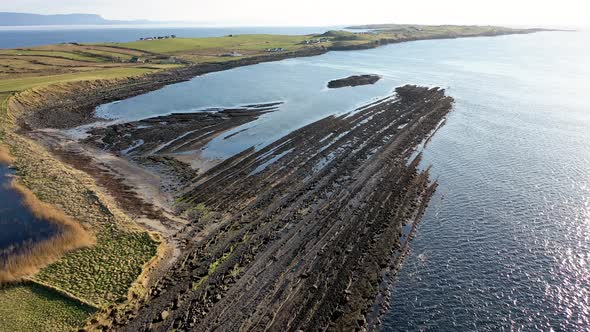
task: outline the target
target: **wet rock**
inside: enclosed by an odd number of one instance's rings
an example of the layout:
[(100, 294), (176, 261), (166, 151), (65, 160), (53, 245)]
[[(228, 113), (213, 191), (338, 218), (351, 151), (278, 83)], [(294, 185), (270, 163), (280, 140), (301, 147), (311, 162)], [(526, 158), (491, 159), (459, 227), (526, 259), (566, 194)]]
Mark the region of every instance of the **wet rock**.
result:
[(366, 324), (366, 318), (364, 317), (361, 318), (357, 320), (358, 325), (362, 327), (363, 326)]
[(336, 88), (351, 87), (363, 85), (370, 85), (374, 84), (382, 78), (378, 75), (355, 75), (343, 79), (333, 80), (328, 83), (328, 88)]

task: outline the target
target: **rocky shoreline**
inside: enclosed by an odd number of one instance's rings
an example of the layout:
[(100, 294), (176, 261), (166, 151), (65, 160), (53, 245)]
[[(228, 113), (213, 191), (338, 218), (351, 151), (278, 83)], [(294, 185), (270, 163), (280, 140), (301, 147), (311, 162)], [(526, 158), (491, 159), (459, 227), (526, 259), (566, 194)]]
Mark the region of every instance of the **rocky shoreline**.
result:
[(176, 234), (180, 242), (185, 244), (176, 262), (148, 291), (148, 296), (123, 309), (114, 308), (104, 314), (109, 317), (108, 329), (116, 330), (247, 330), (266, 329), (301, 330), (351, 330), (367, 328), (366, 318), (374, 304), (382, 277), (381, 271), (387, 267), (403, 241), (402, 227), (421, 216), (436, 186), (429, 180), (428, 171), (417, 170), (420, 156), (409, 160), (414, 148), (429, 135), (452, 108), (453, 98), (445, 96), (444, 89), (407, 86), (396, 89), (396, 94), (341, 116), (330, 116), (297, 130), (259, 151), (251, 149), (234, 156), (188, 182), (178, 200), (183, 210), (196, 212), (194, 219)]
[(186, 113), (178, 113), (150, 118), (133, 122), (113, 125), (103, 128), (96, 128), (89, 131), (89, 137), (84, 142), (119, 155), (123, 155), (136, 158), (141, 157), (164, 155), (183, 154), (198, 151), (214, 138), (229, 130), (257, 119), (264, 114), (276, 111), (281, 103), (250, 105), (230, 109), (216, 110), (204, 110), (200, 112)]

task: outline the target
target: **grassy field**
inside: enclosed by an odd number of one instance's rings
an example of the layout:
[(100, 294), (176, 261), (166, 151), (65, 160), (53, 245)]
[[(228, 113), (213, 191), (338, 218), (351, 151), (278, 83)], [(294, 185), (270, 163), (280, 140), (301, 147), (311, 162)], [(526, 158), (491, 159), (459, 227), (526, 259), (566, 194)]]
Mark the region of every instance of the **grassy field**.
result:
[(202, 51), (207, 50), (221, 52), (233, 50), (250, 51), (263, 51), (268, 48), (281, 48), (295, 49), (303, 47), (302, 41), (312, 38), (309, 36), (266, 35), (261, 34), (259, 35), (241, 35), (207, 38), (181, 38), (145, 41), (137, 41), (128, 43), (116, 44), (110, 44), (149, 52), (167, 54), (182, 54), (185, 52)]
[(102, 62), (102, 60), (98, 58), (78, 53), (62, 51), (46, 50), (0, 50), (0, 55), (11, 56), (35, 56), (56, 57), (79, 61), (98, 62)]
[(61, 295), (56, 292), (40, 286), (32, 284), (25, 285), (17, 285), (0, 288), (0, 332), (56, 331), (68, 331), (73, 330), (84, 322), (87, 317), (94, 313), (96, 309)]
[[(8, 98), (12, 95), (9, 93), (4, 92), (4, 93), (0, 92), (0, 117), (0, 121), (2, 121), (1, 119), (7, 119), (8, 117)], [(5, 135), (6, 128), (4, 126), (0, 126), (0, 143), (4, 139)]]
[(79, 250), (66, 255), (59, 261), (50, 265), (37, 274), (33, 279), (67, 291), (75, 296), (91, 303), (99, 307), (103, 307), (121, 298), (125, 298), (130, 286), (142, 271), (143, 265), (156, 255), (157, 247), (148, 234), (139, 232), (126, 232), (116, 228), (107, 226), (98, 233), (97, 244), (92, 247)]
[(87, 81), (105, 79), (113, 79), (117, 78), (138, 76), (155, 71), (160, 69), (155, 69), (143, 67), (134, 67), (132, 68), (112, 68), (66, 74), (35, 77), (8, 79), (0, 81), (0, 93), (9, 92), (17, 92), (32, 88), (59, 83), (79, 81)]

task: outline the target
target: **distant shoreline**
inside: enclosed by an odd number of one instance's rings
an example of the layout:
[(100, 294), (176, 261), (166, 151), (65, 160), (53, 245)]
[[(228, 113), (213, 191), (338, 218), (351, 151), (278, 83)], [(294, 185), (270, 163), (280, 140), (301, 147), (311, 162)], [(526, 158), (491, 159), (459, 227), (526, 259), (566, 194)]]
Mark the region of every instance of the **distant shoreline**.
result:
[[(217, 72), (267, 62), (271, 62), (294, 58), (322, 55), (331, 51), (343, 51), (371, 49), (386, 45), (413, 41), (462, 38), (473, 37), (489, 37), (518, 34), (527, 34), (548, 31), (544, 29), (527, 29), (515, 30), (511, 29), (502, 31), (486, 31), (478, 34), (462, 35), (450, 34), (421, 37), (382, 38), (359, 43), (331, 43), (333, 45), (304, 48), (299, 50), (271, 53), (234, 59), (229, 57), (222, 61), (191, 64), (176, 68), (164, 70), (149, 74), (130, 80), (117, 80), (81, 95), (78, 90), (72, 93), (66, 90), (62, 92), (62, 97), (54, 96), (45, 103), (36, 106), (31, 112), (27, 112), (27, 122), (34, 127), (61, 128), (70, 128), (96, 121), (93, 110), (100, 105), (125, 99), (163, 88), (165, 86), (190, 80), (195, 77), (210, 73)], [(42, 123), (35, 117), (42, 113)], [(157, 43), (161, 41), (145, 41), (144, 43)], [(201, 40), (210, 40), (210, 38), (204, 38)], [(124, 46), (117, 45), (124, 50)], [(68, 119), (67, 123), (62, 121)], [(73, 119), (72, 114), (76, 115)]]
[(132, 20), (128, 21), (120, 20), (108, 20), (103, 18), (99, 15), (93, 14), (64, 14), (46, 15), (26, 13), (6, 12), (0, 12), (0, 26), (18, 26), (53, 25), (99, 25), (132, 24), (149, 24), (154, 22), (146, 20)]

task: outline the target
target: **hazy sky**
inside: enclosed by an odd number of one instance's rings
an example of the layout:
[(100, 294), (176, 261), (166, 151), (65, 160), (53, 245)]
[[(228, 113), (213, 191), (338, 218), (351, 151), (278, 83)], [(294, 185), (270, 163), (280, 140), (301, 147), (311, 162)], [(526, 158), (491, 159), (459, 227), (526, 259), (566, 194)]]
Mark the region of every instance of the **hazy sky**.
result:
[(530, 25), (590, 25), (590, 0), (419, 0), (415, 1), (379, 0), (236, 0), (43, 0), (0, 0), (0, 11), (27, 12), (45, 14), (68, 13), (96, 13), (110, 19), (143, 19), (173, 21), (193, 21), (208, 24), (231, 25), (332, 25), (366, 23), (483, 24)]

